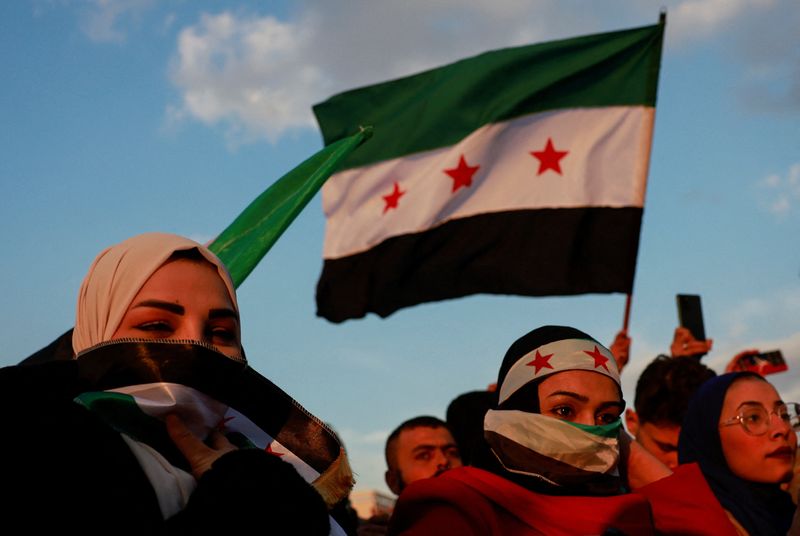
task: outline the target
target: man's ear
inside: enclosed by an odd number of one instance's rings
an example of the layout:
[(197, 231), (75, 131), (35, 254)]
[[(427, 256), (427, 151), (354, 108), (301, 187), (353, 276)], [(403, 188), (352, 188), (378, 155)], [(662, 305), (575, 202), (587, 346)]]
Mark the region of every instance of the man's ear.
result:
[(639, 423), (638, 415), (636, 413), (633, 409), (626, 409), (625, 413), (625, 417), (626, 427), (628, 431), (632, 436), (636, 437), (638, 433)]
[(385, 481), (390, 490), (394, 493), (399, 496), (402, 489), (401, 483), (401, 479), (398, 471), (390, 469), (385, 472)]

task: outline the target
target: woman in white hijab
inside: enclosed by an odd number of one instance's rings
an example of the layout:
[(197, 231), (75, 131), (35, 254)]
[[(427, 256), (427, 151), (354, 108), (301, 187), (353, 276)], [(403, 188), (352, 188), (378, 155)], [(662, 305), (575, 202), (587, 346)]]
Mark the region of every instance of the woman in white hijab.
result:
[[(261, 528), (307, 534), (328, 534), (330, 527), (324, 499), (333, 500), (319, 484), (330, 465), (315, 458), (336, 458), (338, 444), (326, 428), (274, 385), (247, 367), (241, 344), (238, 309), (234, 287), (225, 267), (207, 248), (189, 239), (168, 234), (148, 232), (106, 249), (97, 256), (80, 288), (73, 338), (74, 360), (0, 369), (0, 394), (6, 426), (0, 456), (4, 500), (0, 509), (6, 522), (35, 534), (55, 530), (83, 533), (177, 534)], [(316, 479), (317, 491), (306, 482)]]

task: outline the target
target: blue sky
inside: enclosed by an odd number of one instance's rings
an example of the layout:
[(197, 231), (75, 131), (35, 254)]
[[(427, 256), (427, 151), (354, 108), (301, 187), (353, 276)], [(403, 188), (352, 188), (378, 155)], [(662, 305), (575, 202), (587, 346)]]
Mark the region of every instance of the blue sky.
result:
[[(718, 372), (742, 348), (783, 349), (791, 370), (771, 377), (787, 400), (800, 400), (800, 61), (797, 44), (800, 6), (791, 0), (577, 1), (497, 0), (465, 4), (458, 1), (165, 2), (156, 0), (17, 0), (0, 4), (0, 237), (5, 252), (0, 263), (0, 319), (4, 341), (0, 365), (13, 365), (72, 326), (77, 289), (96, 252), (133, 234), (155, 230), (180, 233), (204, 241), (219, 233), (260, 191), (322, 146), (310, 107), (338, 91), (415, 72), (490, 49), (656, 23), (661, 6), (667, 8), (668, 22), (631, 321), (633, 362), (622, 376), (629, 395), (639, 372), (657, 353), (667, 351), (677, 319), (674, 295), (680, 292), (702, 294), (707, 332), (716, 344), (705, 361)], [(408, 308), (386, 319), (370, 318), (333, 325), (315, 316), (314, 289), (320, 270), (324, 219), (317, 196), (240, 288), (244, 343), (253, 366), (334, 427), (345, 439), (361, 488), (384, 488), (382, 451), (385, 437), (401, 420), (423, 413), (443, 416), (449, 400), (493, 381), (504, 351), (519, 336), (542, 323), (571, 324), (609, 343), (621, 325), (625, 299), (620, 295), (537, 298), (477, 296)]]

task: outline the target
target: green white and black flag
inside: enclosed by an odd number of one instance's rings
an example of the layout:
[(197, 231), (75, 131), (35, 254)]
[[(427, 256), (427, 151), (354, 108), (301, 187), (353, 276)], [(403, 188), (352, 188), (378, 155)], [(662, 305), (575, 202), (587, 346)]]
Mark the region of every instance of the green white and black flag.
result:
[(323, 187), (323, 206), (327, 220), (323, 269), (317, 288), (317, 314), (336, 323), (372, 312), (384, 317), (405, 306), (479, 293), (537, 295), (626, 292), (632, 289), (645, 193), (664, 28), (664, 22), (652, 26), (493, 51), (412, 76), (342, 93), (313, 107), (326, 144), (334, 143), (368, 124), (375, 128), (370, 143), (353, 152)]

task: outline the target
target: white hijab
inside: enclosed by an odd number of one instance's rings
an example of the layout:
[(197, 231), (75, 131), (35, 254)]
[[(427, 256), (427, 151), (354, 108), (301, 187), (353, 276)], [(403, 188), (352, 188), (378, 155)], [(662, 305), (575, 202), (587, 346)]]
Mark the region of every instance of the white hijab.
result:
[(118, 328), (130, 304), (147, 281), (175, 252), (196, 249), (209, 262), (215, 266), (229, 293), (234, 309), (238, 311), (235, 289), (227, 270), (219, 259), (203, 245), (184, 237), (166, 233), (145, 233), (128, 239), (101, 252), (95, 259), (82, 283), (78, 296), (75, 326), (73, 334), (73, 349), (76, 354), (101, 342), (109, 340)]

